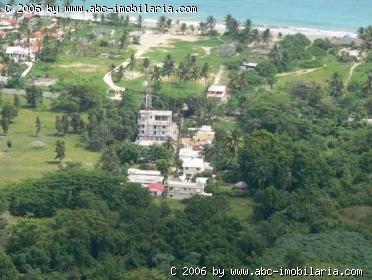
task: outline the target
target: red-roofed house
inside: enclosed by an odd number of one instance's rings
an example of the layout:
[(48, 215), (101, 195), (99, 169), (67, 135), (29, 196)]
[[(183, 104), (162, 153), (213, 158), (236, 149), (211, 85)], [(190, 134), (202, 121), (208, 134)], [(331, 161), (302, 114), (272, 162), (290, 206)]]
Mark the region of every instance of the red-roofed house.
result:
[(40, 40), (43, 38), (43, 33), (40, 31), (35, 31), (37, 32), (33, 32), (31, 35), (31, 37), (35, 39)]
[(150, 194), (156, 197), (158, 197), (162, 195), (165, 188), (165, 185), (158, 183), (151, 183), (148, 185), (148, 189), (150, 193)]

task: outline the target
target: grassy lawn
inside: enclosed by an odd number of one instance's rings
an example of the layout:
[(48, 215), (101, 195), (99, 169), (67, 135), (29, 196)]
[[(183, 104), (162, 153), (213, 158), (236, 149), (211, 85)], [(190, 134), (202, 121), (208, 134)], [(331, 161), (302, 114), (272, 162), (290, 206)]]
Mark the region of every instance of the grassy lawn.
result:
[[(196, 55), (198, 64), (208, 63), (210, 67), (211, 73), (216, 73), (218, 70), (220, 65), (229, 62), (240, 61), (246, 53), (241, 54), (237, 56), (232, 57), (222, 56), (217, 55), (217, 50), (221, 43), (217, 37), (213, 37), (191, 42), (177, 40), (173, 40), (171, 44), (167, 47), (158, 47), (150, 49), (151, 50), (144, 54), (144, 57), (149, 57), (152, 63), (160, 63), (164, 58), (167, 54), (171, 54), (178, 64), (181, 61), (189, 54)], [(210, 50), (210, 54), (208, 55), (205, 48), (207, 48)]]
[(114, 60), (100, 57), (99, 56), (95, 57), (91, 56), (87, 57), (82, 56), (60, 55), (58, 61), (54, 63), (48, 63), (40, 61), (36, 62), (32, 70), (28, 76), (28, 78), (39, 77), (55, 78), (69, 84), (79, 82), (86, 83), (92, 85), (102, 92), (106, 91), (107, 87), (103, 80), (103, 76), (107, 73), (108, 69), (111, 64), (118, 65), (127, 58), (123, 53), (123, 57)]
[(285, 89), (291, 84), (297, 81), (303, 80), (321, 83), (325, 83), (334, 74), (332, 73), (338, 72), (342, 77), (345, 82), (349, 74), (349, 71), (353, 63), (352, 62), (348, 63), (344, 63), (340, 62), (333, 56), (329, 56), (324, 59), (324, 67), (320, 69), (313, 72), (301, 75), (291, 75), (279, 77), (275, 87), (279, 89)]
[[(155, 47), (150, 49), (143, 57), (149, 57), (152, 65), (155, 65), (161, 63), (167, 54), (171, 54), (178, 65), (189, 53), (197, 57), (197, 64), (201, 66), (203, 64), (207, 62), (209, 64), (210, 72), (210, 79), (206, 82), (202, 80), (195, 82), (181, 82), (175, 79), (173, 80), (169, 80), (165, 77), (160, 83), (160, 87), (152, 87), (152, 91), (156, 93), (160, 93), (168, 95), (186, 96), (193, 95), (204, 95), (207, 86), (213, 82), (215, 76), (223, 64), (242, 60), (249, 52), (249, 50), (242, 54), (233, 57), (217, 56), (217, 49), (221, 44), (217, 37), (213, 37), (191, 42), (177, 40), (173, 40), (169, 46), (163, 47)], [(142, 59), (139, 59), (136, 64), (136, 69), (137, 75), (133, 80), (131, 71), (127, 70), (125, 79), (117, 83), (120, 86), (139, 92), (144, 92), (143, 82), (147, 79), (142, 74), (138, 77), (138, 72), (142, 73)], [(228, 71), (224, 71), (221, 79), (223, 82), (227, 82)], [(207, 48), (209, 53), (208, 55), (205, 48)]]
[[(91, 152), (84, 148), (78, 138), (78, 135), (68, 135), (64, 137), (55, 137), (55, 113), (45, 110), (41, 110), (21, 109), (13, 124), (11, 125), (7, 136), (0, 136), (0, 187), (8, 183), (22, 179), (39, 177), (45, 172), (57, 170), (58, 166), (54, 161), (55, 151), (55, 141), (64, 139), (66, 147), (66, 156), (65, 161), (81, 162), (84, 167), (90, 168), (94, 166), (99, 156), (99, 153)], [(42, 128), (39, 136), (35, 138), (35, 120), (38, 115), (42, 123)], [(6, 144), (7, 140), (12, 140), (12, 146), (11, 150), (6, 149)], [(36, 147), (37, 143), (41, 143), (43, 147)], [(46, 100), (44, 106), (47, 106), (48, 101)], [(6, 100), (10, 97), (3, 97)]]
[(356, 81), (362, 84), (365, 83), (366, 80), (368, 76), (369, 75), (367, 74), (372, 72), (372, 63), (368, 62), (364, 62), (364, 63), (358, 66), (354, 71), (353, 76), (351, 81)]

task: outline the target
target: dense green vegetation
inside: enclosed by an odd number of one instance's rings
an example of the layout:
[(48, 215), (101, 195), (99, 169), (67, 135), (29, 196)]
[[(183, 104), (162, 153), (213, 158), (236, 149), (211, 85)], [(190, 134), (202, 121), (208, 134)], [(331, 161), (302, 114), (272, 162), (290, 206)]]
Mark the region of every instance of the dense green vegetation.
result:
[[(96, 58), (94, 54), (107, 50), (125, 55), (129, 20), (112, 15), (102, 20), (121, 30), (118, 46), (108, 43), (107, 35), (92, 37), (92, 26), (83, 26), (77, 30), (77, 39), (64, 41), (64, 51), (81, 55), (82, 60), (95, 60), (103, 65), (103, 73), (93, 72), (80, 79), (77, 72), (55, 86), (60, 95), (51, 101), (42, 97), (40, 87), (27, 87), (26, 99), (4, 97), (0, 99), (2, 134), (1, 138), (0, 169), (1, 186), (0, 193), (0, 279), (139, 279), (170, 279), (170, 266), (176, 266), (180, 271), (183, 266), (229, 268), (283, 267), (362, 268), (367, 279), (372, 278), (372, 127), (365, 119), (372, 119), (371, 28), (360, 29), (364, 58), (348, 82), (351, 60), (337, 57), (338, 47), (325, 40), (311, 41), (301, 34), (286, 36), (271, 46), (272, 35), (268, 29), (260, 33), (247, 20), (240, 29), (239, 24), (231, 15), (226, 17), (226, 32), (222, 39), (237, 44), (243, 54), (231, 58), (218, 56), (212, 51), (211, 57), (200, 57), (202, 46), (218, 46), (213, 16), (200, 23), (200, 32), (209, 39), (185, 44), (181, 51), (179, 42), (174, 42), (175, 49), (167, 56), (155, 49), (149, 51), (150, 61), (135, 62), (135, 56), (128, 53), (130, 60), (129, 72), (139, 70), (152, 77), (154, 93), (152, 102), (155, 109), (173, 110), (175, 122), (182, 123), (181, 133), (187, 136), (187, 127), (211, 124), (217, 133), (213, 144), (205, 146), (202, 151), (204, 158), (214, 166), (214, 176), (208, 182), (207, 191), (213, 193), (213, 197), (195, 197), (181, 202), (151, 197), (145, 188), (127, 182), (126, 170), (129, 166), (158, 168), (165, 177), (176, 174), (179, 163), (174, 153), (180, 146), (170, 141), (144, 148), (135, 144), (138, 110), (143, 107), (143, 90), (138, 89), (142, 78), (125, 81), (126, 90), (120, 103), (102, 97), (102, 84), (88, 83), (97, 73), (101, 76), (109, 69), (121, 77), (110, 59)], [(232, 97), (227, 104), (218, 104), (200, 94), (210, 76), (202, 74), (205, 63), (214, 67), (224, 62), (227, 69)], [(68, 75), (58, 70), (65, 59), (72, 63), (74, 59), (62, 53), (55, 59), (50, 56), (56, 46), (52, 45), (46, 49), (42, 62), (38, 62), (32, 75), (44, 75), (50, 66), (52, 75)], [(248, 44), (261, 44), (270, 51), (266, 58), (260, 58), (256, 71), (239, 71), (240, 62), (250, 54)], [(79, 36), (91, 36), (92, 48), (86, 51), (78, 47)], [(163, 17), (158, 22), (159, 32), (164, 33), (170, 29), (170, 20)], [(247, 182), (247, 190), (237, 190), (230, 186), (239, 181)], [(261, 277), (244, 277), (240, 279), (265, 279)], [(305, 69), (314, 71), (296, 75)], [(199, 56), (190, 54), (194, 47)], [(226, 274), (225, 279), (239, 279)], [(184, 88), (173, 94), (177, 86)], [(163, 61), (163, 66), (152, 65)], [(174, 279), (185, 279), (180, 274)], [(205, 279), (216, 279), (209, 274)], [(8, 185), (3, 182), (18, 181)], [(152, 71), (145, 73), (151, 65)], [(55, 171), (43, 175), (44, 171)]]

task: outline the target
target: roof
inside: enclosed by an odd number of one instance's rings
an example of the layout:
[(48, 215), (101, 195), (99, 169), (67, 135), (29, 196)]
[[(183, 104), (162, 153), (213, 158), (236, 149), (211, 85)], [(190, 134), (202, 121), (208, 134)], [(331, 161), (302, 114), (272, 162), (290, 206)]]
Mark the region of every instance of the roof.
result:
[(158, 110), (140, 110), (139, 112), (140, 114), (144, 114), (148, 113), (152, 115), (165, 115), (170, 116), (172, 115), (172, 111)]
[(40, 31), (35, 31), (37, 32), (33, 32), (32, 35), (33, 38), (42, 38), (43, 37), (43, 33)]
[(165, 185), (158, 183), (150, 183), (148, 186), (148, 188), (150, 192), (157, 191), (163, 192), (165, 188)]
[(129, 168), (128, 170), (128, 174), (131, 175), (151, 175), (156, 176), (161, 175), (161, 172), (156, 170), (144, 170), (132, 168)]
[(226, 86), (224, 85), (211, 85), (208, 89), (208, 91), (226, 91)]
[(187, 148), (181, 148), (179, 152), (179, 156), (180, 158), (197, 157), (199, 156), (199, 152), (195, 150), (193, 150), (191, 146), (191, 148), (189, 147), (185, 147)]
[(257, 67), (258, 64), (256, 63), (248, 62), (244, 62), (240, 65), (248, 67), (253, 67), (253, 68)]
[(213, 130), (211, 126), (209, 125), (202, 125), (199, 129), (200, 132), (213, 132)]
[(187, 158), (189, 159), (185, 159), (182, 164), (182, 167), (200, 168), (204, 168), (204, 160), (200, 158)]
[(32, 50), (18, 46), (10, 46), (6, 48), (6, 54), (14, 54), (23, 55), (27, 55), (32, 52), (30, 51)]
[(247, 183), (243, 181), (241, 181), (237, 182), (235, 185), (234, 183), (234, 187), (241, 189), (245, 189), (248, 188), (248, 184)]
[(17, 24), (17, 20), (12, 18), (4, 18), (0, 19), (1, 24), (8, 25), (8, 24), (11, 25), (15, 25)]

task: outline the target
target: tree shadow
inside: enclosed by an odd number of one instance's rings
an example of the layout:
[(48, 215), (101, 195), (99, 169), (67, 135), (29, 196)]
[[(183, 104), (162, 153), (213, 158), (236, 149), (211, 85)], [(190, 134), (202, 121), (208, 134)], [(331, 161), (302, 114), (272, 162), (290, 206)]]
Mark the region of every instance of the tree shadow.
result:
[(50, 165), (58, 165), (61, 163), (59, 161), (55, 160), (48, 160), (50, 161), (46, 161), (44, 162)]

